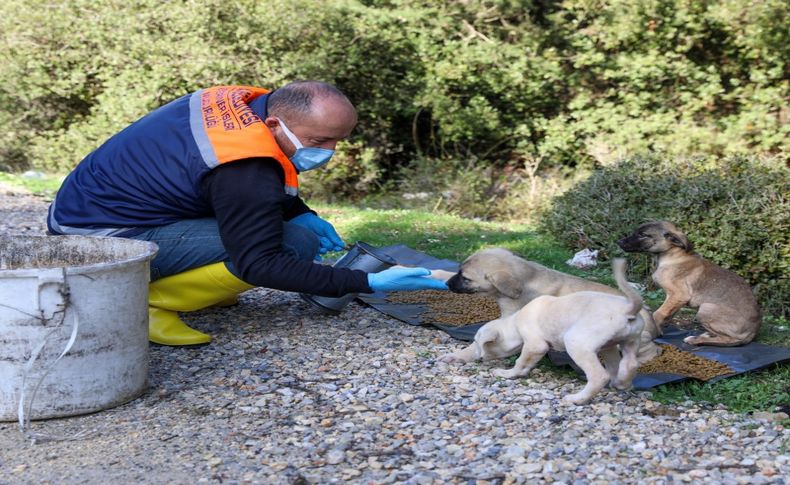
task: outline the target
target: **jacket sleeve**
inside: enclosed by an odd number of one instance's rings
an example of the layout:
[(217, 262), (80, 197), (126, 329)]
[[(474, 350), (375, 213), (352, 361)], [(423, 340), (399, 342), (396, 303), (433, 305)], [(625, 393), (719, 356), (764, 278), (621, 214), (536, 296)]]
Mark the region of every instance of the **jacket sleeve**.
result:
[(293, 200), (288, 200), (283, 209), (283, 216), (284, 220), (289, 221), (294, 218), (304, 213), (311, 212), (315, 214), (315, 211), (311, 210), (300, 197), (296, 196), (297, 197), (287, 197)]
[(252, 285), (282, 290), (334, 297), (353, 292), (372, 292), (367, 281), (367, 274), (361, 270), (338, 269), (293, 257), (282, 250), (284, 220), (286, 208), (292, 217), (309, 210), (303, 202), (284, 193), (284, 175), (276, 162), (266, 158), (257, 158), (237, 161), (221, 165), (210, 172), (201, 182), (204, 195), (212, 207), (218, 223), (221, 240), (240, 278)]

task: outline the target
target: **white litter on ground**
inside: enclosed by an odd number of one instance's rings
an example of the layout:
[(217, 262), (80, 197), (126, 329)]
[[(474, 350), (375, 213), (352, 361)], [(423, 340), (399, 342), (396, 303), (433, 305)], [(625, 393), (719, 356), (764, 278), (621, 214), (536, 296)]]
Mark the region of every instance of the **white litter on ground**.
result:
[(575, 253), (572, 259), (566, 261), (566, 264), (578, 268), (582, 269), (597, 266), (597, 262), (598, 250), (591, 250), (586, 248), (576, 253)]

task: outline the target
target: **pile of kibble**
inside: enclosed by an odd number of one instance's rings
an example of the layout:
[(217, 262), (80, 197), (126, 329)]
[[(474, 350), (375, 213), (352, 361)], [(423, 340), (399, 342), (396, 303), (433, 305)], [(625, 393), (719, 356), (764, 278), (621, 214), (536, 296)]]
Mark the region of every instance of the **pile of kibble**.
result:
[(637, 372), (640, 374), (663, 373), (668, 373), (690, 377), (706, 381), (718, 376), (732, 374), (735, 372), (728, 366), (720, 362), (712, 360), (687, 352), (681, 350), (673, 345), (661, 344), (662, 351), (661, 355), (639, 367)]
[(462, 294), (436, 290), (422, 290), (420, 291), (402, 291), (389, 293), (387, 298), (391, 303), (414, 304), (424, 305), (426, 309), (420, 316), (423, 324), (434, 323), (450, 326), (461, 326), (493, 320), (500, 317), (500, 310), (494, 298), (473, 294)]

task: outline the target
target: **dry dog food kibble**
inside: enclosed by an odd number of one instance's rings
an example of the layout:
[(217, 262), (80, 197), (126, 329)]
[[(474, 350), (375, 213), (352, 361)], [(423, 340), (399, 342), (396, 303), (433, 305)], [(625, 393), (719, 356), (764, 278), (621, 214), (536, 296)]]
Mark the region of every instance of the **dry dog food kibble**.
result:
[(733, 374), (734, 372), (730, 367), (725, 364), (698, 356), (681, 350), (673, 345), (661, 344), (662, 350), (661, 355), (639, 367), (637, 371), (640, 374), (663, 373), (670, 373), (694, 378), (705, 381), (721, 375)]
[(424, 290), (420, 291), (410, 291), (392, 292), (388, 294), (388, 301), (394, 303), (417, 304), (425, 305), (430, 309), (421, 314), (423, 323), (438, 323), (450, 326), (460, 326), (489, 321), (500, 317), (500, 309), (493, 298), (472, 294), (461, 294), (436, 290)]

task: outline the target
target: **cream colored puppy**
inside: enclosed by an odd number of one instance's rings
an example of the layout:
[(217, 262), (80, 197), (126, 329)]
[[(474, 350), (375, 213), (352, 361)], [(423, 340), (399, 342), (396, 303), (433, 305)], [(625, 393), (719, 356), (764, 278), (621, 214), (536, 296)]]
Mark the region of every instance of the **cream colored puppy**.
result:
[[(625, 277), (625, 261), (617, 258), (613, 263), (614, 274), (620, 290), (625, 296), (586, 291), (556, 297), (546, 295), (537, 297), (513, 315), (491, 321), (479, 329), (471, 346), (444, 356), (440, 360), (448, 362), (498, 358), (511, 355), (521, 349), (521, 353), (512, 370), (499, 369), (492, 371), (496, 376), (508, 378), (525, 376), (550, 349), (565, 351), (586, 374), (587, 383), (581, 391), (564, 397), (565, 401), (575, 404), (585, 404), (609, 382), (617, 389), (629, 389), (638, 367), (637, 356), (644, 321), (640, 315), (643, 300), (628, 284)], [(604, 358), (604, 366), (599, 359), (599, 354)]]
[[(450, 290), (456, 293), (465, 293), (485, 295), (496, 299), (503, 317), (513, 314), (536, 298), (543, 295), (562, 296), (583, 291), (591, 291), (619, 295), (623, 295), (618, 289), (554, 270), (524, 259), (504, 248), (487, 248), (474, 253), (462, 263), (457, 273), (437, 270), (430, 277), (446, 281)], [(652, 340), (662, 333), (655, 324), (649, 308), (645, 307), (641, 310), (641, 316), (645, 323), (638, 352), (639, 363), (645, 363), (660, 355), (661, 349)], [(472, 345), (460, 353), (465, 356), (473, 355)], [(458, 357), (452, 360), (467, 362)]]

